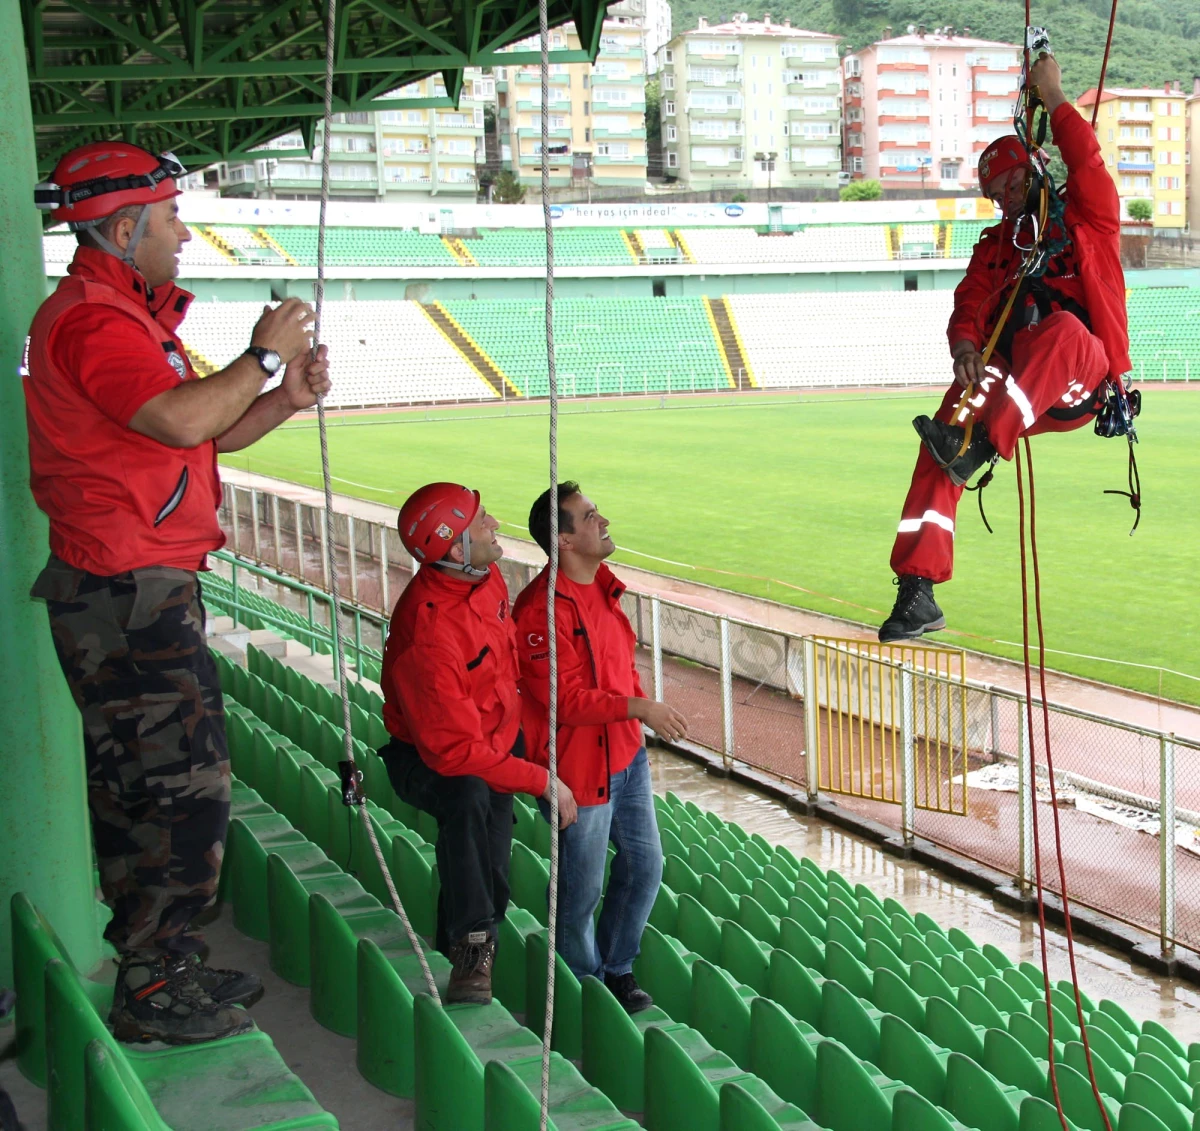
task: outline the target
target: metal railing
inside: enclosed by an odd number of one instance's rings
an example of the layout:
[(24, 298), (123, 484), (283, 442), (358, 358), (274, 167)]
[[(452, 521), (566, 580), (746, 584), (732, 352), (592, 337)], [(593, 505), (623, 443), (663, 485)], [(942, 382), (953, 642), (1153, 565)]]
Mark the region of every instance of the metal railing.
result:
[[(1046, 887), (1059, 893), (1048, 821), (1041, 700), (1033, 699), (1034, 733), (1030, 733), (1023, 694), (965, 678), (962, 671), (926, 663), (918, 681), (912, 658), (863, 655), (861, 643), (820, 641), (629, 589), (621, 598), (636, 635), (642, 684), (686, 713), (691, 739), (732, 771), (738, 763), (796, 784), (815, 800), (832, 784), (817, 766), (838, 730), (870, 724), (888, 737), (870, 745), (887, 754), (888, 789), (839, 794), (838, 805), (895, 828), (905, 842), (927, 840), (1003, 872), (1025, 893), (1034, 886), (1034, 807), (1028, 785), (1037, 776)], [(1177, 942), (1200, 948), (1200, 744), (1056, 703), (1048, 707), (1070, 893), (1074, 901), (1157, 935), (1165, 953)], [(307, 617), (299, 635), (333, 646), (322, 509), (264, 491), (226, 483), (221, 517), (235, 552), (215, 555), (233, 571), (247, 571), (282, 591)], [(359, 672), (382, 654), (363, 642), (363, 632), (384, 640), (390, 608), (414, 568), (393, 527), (340, 513), (334, 515), (335, 549), (349, 589), (342, 611), (350, 630), (347, 648)], [(855, 660), (874, 689), (869, 712), (821, 679), (818, 647)], [(507, 556), (499, 563), (514, 597), (533, 579), (541, 564)], [(262, 616), (248, 601), (233, 607)], [(280, 622), (279, 629), (296, 636), (296, 625)]]
[[(341, 633), (335, 633), (332, 628), (334, 622), (333, 601), (331, 594), (257, 563), (249, 562), (223, 550), (214, 552), (209, 556), (227, 566), (229, 573), (228, 593), (219, 588), (205, 596), (207, 601), (231, 617), (235, 628), (255, 622), (269, 626), (297, 640), (312, 650), (331, 653), (336, 666), (338, 649), (345, 647), (348, 665), (360, 679), (366, 678), (366, 662), (381, 663), (389, 620), (344, 599), (341, 603)], [(305, 619), (303, 623), (248, 600), (243, 579), (245, 572), (303, 599)], [(381, 647), (377, 650), (364, 643), (364, 624), (369, 625), (379, 636)]]

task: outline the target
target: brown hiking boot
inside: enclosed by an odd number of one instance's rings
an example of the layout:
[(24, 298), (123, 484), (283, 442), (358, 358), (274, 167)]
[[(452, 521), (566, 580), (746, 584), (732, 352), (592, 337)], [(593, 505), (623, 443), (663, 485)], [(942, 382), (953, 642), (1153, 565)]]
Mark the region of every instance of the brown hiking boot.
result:
[(263, 996), (264, 988), (262, 981), (256, 974), (243, 971), (209, 967), (198, 953), (186, 957), (192, 980), (218, 1005), (240, 1005), (246, 1007), (253, 1005)]
[(450, 946), (449, 956), (452, 966), (446, 996), (446, 1004), (468, 1003), (473, 1004), (490, 1004), (492, 1000), (492, 971), (496, 949), (496, 942), (487, 931), (473, 931)]
[(183, 959), (160, 956), (125, 955), (120, 962), (109, 1019), (115, 1038), (123, 1042), (160, 1041), (170, 1044), (194, 1044), (236, 1035), (253, 1030), (254, 1022), (244, 1010), (215, 1002), (193, 979), (189, 963)]

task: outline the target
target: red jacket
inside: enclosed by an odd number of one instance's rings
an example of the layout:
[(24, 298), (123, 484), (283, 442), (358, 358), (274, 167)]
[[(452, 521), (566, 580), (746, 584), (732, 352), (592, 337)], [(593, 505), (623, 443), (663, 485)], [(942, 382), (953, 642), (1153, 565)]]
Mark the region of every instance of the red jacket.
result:
[[(612, 615), (589, 620), (578, 597), (578, 587), (560, 571), (556, 591), (556, 626), (558, 677), (557, 752), (559, 777), (570, 787), (579, 806), (607, 804), (611, 775), (628, 767), (641, 743), (641, 723), (628, 718), (628, 698), (645, 698), (634, 661), (636, 637), (619, 601), (624, 588), (607, 566), (600, 565), (594, 583), (602, 588)], [(549, 657), (546, 643), (548, 566), (518, 596), (513, 610), (517, 628), (524, 725), (528, 757), (542, 765), (548, 765), (548, 717)], [(598, 673), (602, 664), (629, 669), (624, 689), (601, 686)]]
[(170, 283), (157, 289), (149, 299), (144, 279), (114, 257), (99, 250), (81, 247), (54, 293), (40, 306), (31, 328), (23, 371), (29, 433), (30, 483), (37, 504), (50, 518), (50, 550), (73, 566), (105, 577), (151, 565), (202, 569), (206, 553), (225, 543), (217, 521), (220, 492), (214, 440), (190, 449), (173, 448), (129, 428), (129, 422), (143, 404), (186, 380), (198, 379), (176, 334), (193, 296)]
[[(1124, 278), (1120, 258), (1120, 206), (1115, 184), (1104, 163), (1093, 129), (1071, 105), (1064, 103), (1051, 116), (1053, 137), (1069, 170), (1064, 221), (1072, 242), (1092, 331), (1104, 344), (1111, 377), (1118, 377), (1131, 370)], [(980, 350), (991, 334), (996, 318), (1019, 267), (1020, 254), (1012, 243), (1012, 226), (1005, 221), (984, 231), (974, 249), (967, 271), (955, 292), (955, 306), (947, 331), (951, 347), (960, 340), (969, 340)]]
[(385, 726), (395, 738), (415, 746), (425, 764), (443, 776), (477, 775), (498, 793), (526, 792), (540, 797), (549, 780), (546, 769), (511, 754), (521, 723), (514, 625), (510, 615), (507, 586), (495, 563), (485, 581), (475, 584), (430, 565), (421, 567), (399, 599), (393, 613), (382, 665)]

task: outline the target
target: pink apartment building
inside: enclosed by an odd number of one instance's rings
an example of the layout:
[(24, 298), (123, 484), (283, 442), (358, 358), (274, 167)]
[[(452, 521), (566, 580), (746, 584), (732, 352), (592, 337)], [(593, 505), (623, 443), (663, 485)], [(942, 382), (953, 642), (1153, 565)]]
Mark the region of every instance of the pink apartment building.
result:
[(1020, 48), (1013, 44), (989, 41), (956, 34), (954, 28), (940, 28), (927, 35), (922, 27), (901, 36), (885, 39), (843, 58), (846, 167), (855, 179), (879, 179), (885, 187), (949, 190), (977, 187), (978, 157), (989, 142), (1010, 131), (1020, 75)]

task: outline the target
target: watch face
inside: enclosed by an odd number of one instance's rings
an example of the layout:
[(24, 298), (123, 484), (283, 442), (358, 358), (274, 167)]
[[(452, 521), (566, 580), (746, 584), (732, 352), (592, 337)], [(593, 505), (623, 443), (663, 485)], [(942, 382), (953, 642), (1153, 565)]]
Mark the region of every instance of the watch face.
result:
[(275, 374), (281, 366), (281, 357), (274, 351), (267, 350), (263, 354), (261, 358), (262, 367), (270, 374)]

